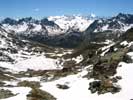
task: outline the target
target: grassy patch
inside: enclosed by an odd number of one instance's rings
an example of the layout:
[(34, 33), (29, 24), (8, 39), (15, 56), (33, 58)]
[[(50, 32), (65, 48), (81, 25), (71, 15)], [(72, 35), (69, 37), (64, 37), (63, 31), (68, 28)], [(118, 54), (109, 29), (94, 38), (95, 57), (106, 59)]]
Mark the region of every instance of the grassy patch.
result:
[(14, 94), (9, 90), (1, 89), (0, 90), (0, 99), (3, 99), (8, 98), (16, 95)]
[(50, 94), (45, 91), (41, 90), (42, 89), (33, 88), (27, 96), (27, 100), (55, 100), (57, 99)]
[(40, 83), (35, 81), (24, 81), (20, 82), (16, 85), (19, 86), (28, 87), (35, 88), (39, 88), (40, 87)]

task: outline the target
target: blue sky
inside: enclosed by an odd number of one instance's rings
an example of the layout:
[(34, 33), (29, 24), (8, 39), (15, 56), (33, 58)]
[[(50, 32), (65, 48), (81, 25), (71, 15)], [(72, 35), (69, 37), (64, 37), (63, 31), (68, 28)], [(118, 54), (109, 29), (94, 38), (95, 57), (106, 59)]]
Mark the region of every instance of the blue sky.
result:
[(97, 15), (98, 16), (110, 16), (115, 15), (120, 12), (125, 13), (129, 13), (133, 14), (133, 0), (0, 0), (0, 17), (26, 17), (30, 16), (37, 17), (44, 17), (52, 15), (71, 15), (75, 14), (88, 15), (91, 13), (93, 13)]

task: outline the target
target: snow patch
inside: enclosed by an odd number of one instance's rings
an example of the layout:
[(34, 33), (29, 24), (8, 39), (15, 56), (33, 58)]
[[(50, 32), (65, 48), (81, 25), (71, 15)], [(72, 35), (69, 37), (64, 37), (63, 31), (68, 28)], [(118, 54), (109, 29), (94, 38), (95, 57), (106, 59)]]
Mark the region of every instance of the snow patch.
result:
[(17, 71), (27, 71), (28, 69), (35, 70), (61, 70), (62, 68), (63, 67), (59, 65), (57, 60), (52, 59), (48, 58), (47, 58), (44, 56), (40, 56), (36, 57), (37, 56), (33, 57), (32, 58), (21, 61), (15, 64), (14, 67)]
[(120, 45), (124, 46), (128, 46), (126, 45), (130, 44), (126, 41), (124, 41), (120, 43)]
[(32, 31), (39, 31), (43, 28), (41, 27), (43, 26), (34, 24), (34, 27)]
[(77, 62), (75, 63), (79, 63), (83, 60), (83, 56), (81, 55), (79, 56), (75, 57), (77, 58), (73, 58), (71, 59)]
[(102, 27), (102, 31), (108, 30), (108, 26), (110, 25), (106, 25)]

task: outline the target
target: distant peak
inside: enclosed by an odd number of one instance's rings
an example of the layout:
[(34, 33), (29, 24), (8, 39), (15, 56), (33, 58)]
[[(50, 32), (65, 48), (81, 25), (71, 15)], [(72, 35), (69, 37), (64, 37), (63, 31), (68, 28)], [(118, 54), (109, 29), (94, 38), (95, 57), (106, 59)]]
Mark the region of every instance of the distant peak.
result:
[(128, 17), (133, 15), (131, 14), (130, 14), (120, 13), (116, 16), (119, 17)]

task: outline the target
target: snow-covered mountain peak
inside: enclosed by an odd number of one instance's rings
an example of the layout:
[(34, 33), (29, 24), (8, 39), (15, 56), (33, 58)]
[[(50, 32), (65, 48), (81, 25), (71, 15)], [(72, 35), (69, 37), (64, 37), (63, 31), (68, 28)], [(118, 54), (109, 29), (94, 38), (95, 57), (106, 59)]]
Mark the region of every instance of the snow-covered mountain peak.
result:
[(95, 18), (96, 16), (93, 12), (92, 14), (91, 12), (90, 17)]
[(125, 14), (119, 13), (119, 14), (113, 17), (107, 18), (102, 18), (96, 19), (92, 25), (91, 25), (89, 29), (91, 28), (94, 29), (93, 32), (103, 32), (107, 31), (116, 32), (121, 32), (122, 33), (126, 31), (132, 27), (133, 27), (133, 15), (131, 14)]
[(49, 22), (50, 21), (53, 21), (63, 29), (67, 31), (67, 30), (71, 28), (72, 29), (79, 30), (81, 32), (85, 31), (90, 25), (92, 23), (93, 23), (94, 20), (93, 19), (89, 19), (85, 17), (81, 16), (75, 16), (77, 15), (73, 16), (66, 16), (62, 15), (64, 16), (52, 16), (48, 17)]

